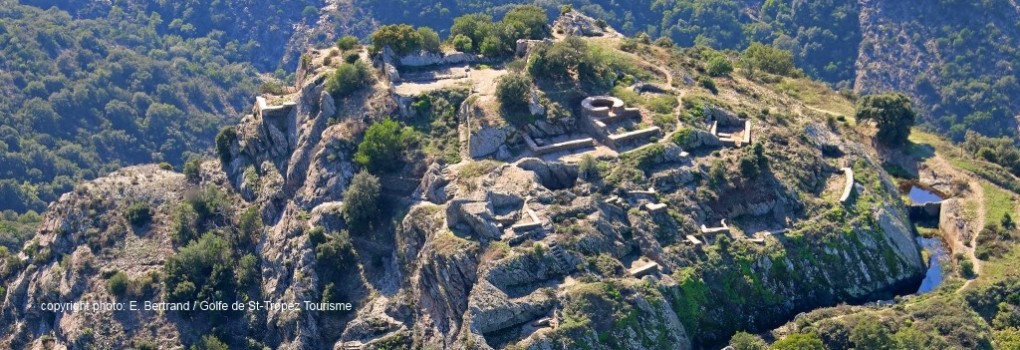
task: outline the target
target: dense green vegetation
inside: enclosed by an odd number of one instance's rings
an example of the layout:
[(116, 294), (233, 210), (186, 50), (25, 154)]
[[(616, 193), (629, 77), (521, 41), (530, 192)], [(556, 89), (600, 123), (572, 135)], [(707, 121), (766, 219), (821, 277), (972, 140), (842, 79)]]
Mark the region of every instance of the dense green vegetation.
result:
[[(771, 74), (786, 76), (796, 76), (800, 74), (794, 64), (792, 52), (755, 42), (745, 49), (740, 56), (739, 65), (747, 75), (752, 77), (757, 76), (759, 71)], [(725, 68), (716, 68), (717, 71)]]
[[(371, 36), (374, 51), (382, 51), (384, 47), (390, 47), (397, 55), (404, 55), (417, 52), (422, 50), (430, 52), (439, 52), (440, 48), (440, 41), (438, 33), (428, 27), (420, 27), (416, 29), (406, 24), (398, 24), (396, 25), (384, 25), (377, 29)], [(338, 46), (349, 46), (349, 42), (343, 45), (338, 41)]]
[(352, 178), (350, 186), (344, 194), (344, 200), (342, 210), (343, 217), (351, 229), (357, 232), (367, 231), (377, 220), (380, 213), (379, 207), (380, 201), (381, 186), (378, 178), (367, 172), (364, 171), (357, 174)]
[[(494, 21), (492, 16), (480, 13), (469, 14), (456, 18), (450, 26), (448, 40), (451, 46), (460, 51), (481, 54), (491, 57), (503, 57), (512, 54), (515, 49), (516, 41), (520, 39), (539, 39), (549, 34), (548, 17), (542, 8), (532, 5), (519, 5), (511, 8), (500, 21)], [(428, 26), (421, 26), (416, 29), (410, 25), (404, 24), (382, 25), (371, 36), (374, 51), (378, 52), (389, 46), (397, 55), (404, 55), (420, 51), (440, 52), (440, 35)]]
[(403, 165), (406, 151), (418, 136), (412, 128), (403, 126), (395, 120), (387, 119), (371, 125), (366, 131), (363, 140), (358, 146), (357, 151), (354, 156), (354, 162), (374, 173), (387, 172), (396, 170)]
[(5, 1), (0, 12), (0, 61), (5, 68), (0, 70), (0, 81), (4, 87), (0, 107), (0, 208), (23, 212), (29, 209), (39, 211), (79, 180), (97, 177), (122, 165), (166, 161), (178, 167), (188, 158), (208, 147), (220, 126), (231, 122), (250, 102), (250, 94), (256, 90), (256, 73), (250, 65), (237, 63), (245, 58), (237, 45), (228, 44), (221, 31), (204, 36), (184, 37), (168, 33), (168, 16), (120, 8), (108, 10), (91, 9), (91, 19), (76, 19), (60, 10), (44, 10)]
[(363, 61), (358, 60), (352, 63), (342, 63), (326, 81), (325, 88), (331, 94), (336, 97), (345, 97), (370, 84), (374, 79), (369, 67)]
[(526, 74), (516, 73), (511, 73), (499, 78), (497, 82), (497, 86), (496, 95), (500, 102), (501, 107), (507, 114), (520, 113), (524, 113), (528, 111), (528, 107), (531, 96), (531, 79)]
[(915, 122), (916, 114), (908, 97), (898, 93), (888, 93), (884, 94), (870, 95), (865, 96), (858, 101), (855, 119), (862, 121), (876, 122), (878, 130), (875, 138), (881, 143), (892, 146), (897, 146), (905, 143)]
[[(1002, 38), (1015, 38), (1019, 32), (1011, 15), (1015, 10), (1009, 0), (969, 1), (885, 1), (868, 4), (870, 11), (890, 15), (895, 26), (867, 28), (860, 21), (863, 4), (850, 0), (808, 1), (773, 0), (750, 2), (734, 0), (680, 0), (676, 1), (634, 0), (623, 6), (617, 2), (604, 0), (559, 0), (541, 3), (547, 14), (556, 15), (563, 4), (608, 23), (629, 36), (644, 32), (651, 38), (665, 37), (681, 47), (703, 45), (721, 49), (743, 50), (758, 41), (791, 52), (793, 61), (806, 75), (826, 81), (838, 89), (853, 89), (858, 73), (856, 65), (860, 53), (873, 54), (876, 47), (901, 47), (900, 39), (935, 52), (921, 53), (927, 57), (948, 57), (952, 59), (930, 61), (931, 67), (913, 71), (911, 57), (876, 57), (877, 61), (888, 62), (915, 75), (899, 87), (921, 103), (916, 106), (925, 126), (948, 134), (953, 139), (961, 142), (968, 129), (990, 136), (1017, 136), (1015, 116), (1020, 110), (1020, 103), (1010, 97), (1020, 94), (1020, 84), (1010, 68), (1020, 64), (1017, 46)], [(439, 2), (416, 0), (357, 0), (384, 23), (410, 23), (444, 29), (465, 13), (485, 13), (494, 17), (509, 11), (514, 5), (494, 0), (451, 0)], [(464, 46), (482, 44), (474, 37), (455, 38), (455, 34), (449, 37)], [(901, 54), (895, 51), (877, 53), (886, 56)], [(870, 38), (864, 38), (865, 30), (872, 30)], [(969, 19), (985, 17), (977, 24)], [(889, 87), (876, 87), (880, 93)]]
[(1000, 165), (1014, 175), (1020, 177), (1020, 149), (1017, 148), (1014, 141), (1004, 137), (996, 138), (985, 137), (972, 131), (968, 131), (961, 146), (965, 150), (980, 159)]

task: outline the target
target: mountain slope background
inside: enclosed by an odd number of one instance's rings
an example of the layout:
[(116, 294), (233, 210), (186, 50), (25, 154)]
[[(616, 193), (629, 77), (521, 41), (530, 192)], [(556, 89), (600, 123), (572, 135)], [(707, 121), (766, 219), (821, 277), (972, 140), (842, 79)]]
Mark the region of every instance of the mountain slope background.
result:
[[(1020, 93), (1017, 81), (1020, 62), (1020, 4), (1013, 0), (965, 1), (960, 0), (890, 1), (866, 0), (834, 0), (812, 1), (790, 0), (695, 0), (661, 1), (643, 0), (623, 2), (586, 0), (582, 1), (538, 1), (549, 9), (568, 3), (583, 12), (602, 19), (629, 36), (643, 31), (653, 38), (667, 37), (680, 46), (705, 45), (720, 49), (743, 49), (753, 42), (771, 44), (793, 52), (798, 65), (809, 76), (829, 83), (838, 89), (851, 89), (860, 94), (888, 91), (904, 91), (912, 96), (921, 110), (925, 126), (935, 131), (944, 132), (953, 140), (962, 141), (968, 129), (989, 136), (1017, 136), (1017, 117), (1020, 112), (1020, 104), (1010, 97)], [(454, 0), (434, 2), (414, 0), (356, 0), (382, 22), (405, 22), (444, 28), (462, 13), (483, 11), (498, 13), (510, 7), (502, 1)], [(391, 11), (395, 8), (418, 10)]]

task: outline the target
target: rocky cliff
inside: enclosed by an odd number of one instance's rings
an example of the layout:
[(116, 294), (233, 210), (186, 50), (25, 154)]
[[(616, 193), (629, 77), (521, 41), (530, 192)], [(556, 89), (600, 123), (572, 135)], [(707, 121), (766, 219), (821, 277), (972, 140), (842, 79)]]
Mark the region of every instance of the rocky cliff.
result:
[[(110, 347), (191, 345), (212, 334), (232, 345), (292, 349), (347, 348), (483, 349), (494, 348), (563, 349), (586, 348), (679, 349), (716, 345), (738, 329), (765, 330), (809, 308), (879, 298), (917, 283), (923, 274), (921, 258), (896, 191), (855, 128), (824, 120), (796, 101), (740, 76), (718, 80), (722, 93), (715, 97), (700, 88), (676, 83), (685, 103), (676, 110), (699, 115), (710, 109), (753, 121), (753, 144), (722, 146), (707, 141), (685, 150), (666, 137), (625, 152), (597, 148), (595, 159), (553, 154), (537, 158), (513, 138), (506, 138), (505, 161), (464, 159), (453, 163), (419, 150), (399, 170), (381, 176), (386, 204), (379, 225), (369, 232), (353, 231), (342, 215), (346, 192), (357, 169), (353, 154), (368, 125), (401, 113), (393, 87), (378, 71), (374, 85), (339, 100), (323, 90), (330, 69), (327, 50), (312, 52), (294, 94), (267, 97), (224, 138), (223, 154), (184, 175), (153, 166), (133, 167), (81, 185), (50, 206), (38, 236), (13, 260), (4, 260), (6, 292), (0, 314), (0, 346)], [(51, 312), (38, 309), (45, 302), (149, 300), (159, 302), (180, 300), (181, 296), (202, 300), (297, 302), (342, 301), (353, 305), (350, 311), (323, 311), (277, 308), (212, 313), (172, 311)], [(694, 74), (697, 60), (678, 52), (665, 63), (654, 55), (629, 56), (678, 77)], [(854, 195), (846, 204), (837, 200), (846, 181), (853, 181)], [(579, 104), (567, 97), (543, 102), (548, 108)], [(695, 135), (711, 136), (701, 121), (687, 120)], [(179, 270), (210, 264), (181, 283)], [(116, 287), (119, 273), (128, 276), (126, 291)], [(852, 167), (856, 178), (845, 179), (841, 167)], [(419, 115), (399, 119), (414, 126)], [(140, 205), (151, 215), (139, 220)], [(582, 116), (560, 111), (573, 121)]]

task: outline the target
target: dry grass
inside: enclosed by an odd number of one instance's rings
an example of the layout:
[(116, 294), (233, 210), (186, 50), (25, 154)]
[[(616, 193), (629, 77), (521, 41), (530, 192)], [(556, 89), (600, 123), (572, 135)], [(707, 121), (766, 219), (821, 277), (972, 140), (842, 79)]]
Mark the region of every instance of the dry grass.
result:
[(855, 110), (853, 102), (821, 83), (802, 78), (783, 78), (780, 82), (774, 85), (775, 89), (788, 95), (804, 102), (807, 106), (812, 107), (822, 112), (830, 112), (838, 115), (842, 115), (849, 120), (854, 116)]

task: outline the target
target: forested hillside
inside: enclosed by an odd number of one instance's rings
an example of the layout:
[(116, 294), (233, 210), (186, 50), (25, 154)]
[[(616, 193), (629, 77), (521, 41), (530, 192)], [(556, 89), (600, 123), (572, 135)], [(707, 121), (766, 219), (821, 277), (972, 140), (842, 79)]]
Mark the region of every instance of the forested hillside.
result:
[[(537, 1), (552, 12), (565, 2), (594, 17), (603, 19), (629, 36), (643, 31), (653, 38), (667, 37), (680, 46), (705, 45), (720, 49), (742, 49), (754, 42), (763, 42), (791, 51), (797, 63), (809, 76), (828, 82), (838, 89), (852, 89), (866, 93), (896, 90), (909, 92), (921, 110), (924, 126), (947, 134), (956, 141), (962, 141), (966, 130), (975, 130), (987, 135), (1016, 137), (1020, 105), (1009, 97), (1020, 93), (1017, 67), (1020, 63), (1020, 7), (1011, 0), (966, 1), (962, 0), (886, 1), (829, 0), (815, 1), (769, 0), (726, 0), (628, 1), (592, 0), (570, 1), (545, 0)], [(401, 0), (354, 0), (373, 10), (373, 16), (384, 22), (403, 22), (446, 28), (454, 18), (466, 12), (487, 11), (496, 14), (509, 8), (502, 0), (449, 0), (439, 1)]]
[(43, 210), (47, 202), (68, 191), (78, 180), (99, 176), (122, 165), (165, 161), (179, 167), (189, 154), (206, 149), (220, 126), (234, 122), (257, 88), (258, 73), (250, 64), (234, 63), (240, 61), (238, 49), (220, 41), (219, 34), (190, 39), (160, 33), (161, 16), (141, 13), (130, 16), (119, 10), (110, 11), (107, 16), (88, 19), (74, 19), (66, 12), (54, 9), (44, 10), (3, 0), (0, 10), (0, 154), (0, 210)]
[(23, 4), (45, 9), (54, 7), (67, 12), (75, 19), (95, 19), (104, 21), (116, 27), (141, 16), (150, 18), (151, 28), (158, 36), (174, 35), (186, 39), (211, 38), (217, 41), (224, 49), (224, 58), (233, 61), (247, 61), (264, 71), (273, 71), (280, 65), (281, 57), (285, 55), (287, 48), (286, 44), (296, 29), (314, 23), (319, 16), (321, 2), (312, 0), (266, 1), (246, 1), (232, 0), (211, 2), (194, 0), (176, 1), (155, 0), (141, 1), (80, 1), (58, 0), (22, 0)]
[[(78, 180), (97, 177), (123, 165), (165, 161), (178, 168), (192, 154), (206, 152), (217, 129), (236, 120), (265, 79), (265, 89), (277, 90), (296, 66), (297, 58), (308, 46), (324, 47), (343, 34), (353, 34), (367, 41), (372, 29), (391, 22), (434, 27), (445, 41), (455, 17), (480, 11), (498, 18), (519, 1), (487, 0), (384, 0), (194, 1), (129, 1), (0, 0), (0, 197), (0, 210), (9, 210), (0, 227), (6, 238), (31, 217), (17, 224), (9, 220), (28, 210), (39, 211)], [(919, 2), (835, 0), (809, 1), (775, 0), (575, 0), (535, 0), (553, 16), (567, 4), (631, 36), (642, 32), (663, 45), (703, 45), (740, 51), (757, 41), (791, 51), (798, 69), (845, 92), (867, 93), (894, 90), (908, 92), (919, 109), (921, 126), (962, 142), (968, 129), (989, 136), (1005, 136), (1016, 143), (1020, 88), (1017, 67), (1020, 62), (1020, 7), (1012, 0), (924, 0)]]

